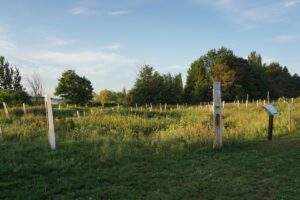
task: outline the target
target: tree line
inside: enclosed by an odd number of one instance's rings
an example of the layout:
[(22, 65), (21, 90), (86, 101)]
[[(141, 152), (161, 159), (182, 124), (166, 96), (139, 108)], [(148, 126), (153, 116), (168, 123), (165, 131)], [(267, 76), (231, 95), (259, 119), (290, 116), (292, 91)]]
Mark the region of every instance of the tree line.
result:
[[(263, 63), (261, 55), (255, 52), (251, 52), (247, 58), (237, 57), (232, 50), (223, 47), (219, 49), (212, 49), (191, 64), (187, 72), (186, 82), (184, 85), (181, 74), (172, 75), (172, 73), (162, 74), (157, 71), (150, 65), (145, 65), (141, 67), (133, 87), (128, 92), (125, 88), (120, 92), (116, 92), (105, 89), (101, 91), (97, 94), (93, 93), (93, 88), (91, 82), (86, 77), (77, 75), (74, 70), (70, 70), (64, 71), (58, 80), (58, 84), (55, 90), (55, 95), (60, 96), (67, 103), (79, 104), (96, 103), (145, 104), (157, 104), (162, 103), (175, 104), (179, 103), (198, 104), (201, 102), (208, 102), (212, 100), (212, 86), (214, 81), (221, 81), (222, 91), (222, 98), (226, 101), (241, 100), (249, 97), (249, 100), (254, 99), (266, 99), (269, 92), (271, 100), (281, 97), (296, 97), (300, 96), (300, 78), (298, 74), (291, 75), (286, 66), (281, 66), (278, 62), (273, 62), (269, 64)], [(22, 78), (17, 67), (11, 67), (4, 57), (0, 57), (0, 100), (7, 102), (12, 102), (17, 103), (31, 101), (30, 97), (21, 83)], [(32, 90), (31, 95), (37, 97), (42, 96), (42, 86), (39, 77), (34, 76), (32, 80), (28, 80)]]

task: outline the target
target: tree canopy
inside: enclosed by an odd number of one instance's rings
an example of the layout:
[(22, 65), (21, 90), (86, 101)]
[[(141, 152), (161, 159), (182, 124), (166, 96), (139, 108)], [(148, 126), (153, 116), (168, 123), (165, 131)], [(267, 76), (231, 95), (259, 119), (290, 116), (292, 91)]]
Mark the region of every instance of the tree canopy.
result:
[(90, 81), (86, 78), (84, 77), (80, 77), (80, 76), (76, 74), (74, 70), (67, 70), (62, 73), (62, 77), (58, 79), (60, 81), (59, 82), (55, 90), (55, 95), (57, 95), (63, 98), (66, 103), (75, 104), (80, 104), (82, 105), (88, 103), (93, 97), (93, 88)]
[(164, 103), (177, 103), (181, 102), (182, 92), (183, 94), (183, 88), (182, 79), (180, 74), (173, 76), (169, 73), (170, 74), (161, 74), (153, 69), (155, 68), (148, 65), (144, 65), (141, 69), (136, 80), (133, 88), (130, 92), (130, 97), (131, 103), (136, 103), (141, 104), (146, 103), (150, 104), (151, 103), (155, 104)]
[(25, 89), (21, 83), (22, 77), (21, 77), (19, 69), (16, 67), (11, 67), (8, 61), (2, 56), (0, 56), (0, 98), (2, 102), (17, 103), (26, 103), (30, 101), (30, 98)]

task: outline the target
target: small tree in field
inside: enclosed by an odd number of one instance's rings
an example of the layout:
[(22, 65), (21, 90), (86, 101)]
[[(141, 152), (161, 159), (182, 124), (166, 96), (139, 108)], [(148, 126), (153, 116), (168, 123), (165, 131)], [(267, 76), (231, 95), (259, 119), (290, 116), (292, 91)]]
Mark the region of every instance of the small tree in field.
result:
[(80, 104), (82, 105), (88, 103), (93, 97), (93, 88), (90, 81), (86, 78), (84, 77), (80, 77), (80, 76), (76, 74), (74, 70), (68, 70), (64, 72), (63, 72), (62, 76), (63, 77), (59, 78), (59, 81), (58, 85), (55, 90), (55, 95), (57, 95), (63, 98), (66, 103), (75, 104)]

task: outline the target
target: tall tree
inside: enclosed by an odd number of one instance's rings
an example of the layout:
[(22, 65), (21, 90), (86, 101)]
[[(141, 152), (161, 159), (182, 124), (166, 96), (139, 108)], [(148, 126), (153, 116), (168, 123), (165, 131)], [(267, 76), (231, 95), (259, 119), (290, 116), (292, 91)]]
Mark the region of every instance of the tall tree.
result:
[(93, 88), (90, 81), (86, 78), (84, 77), (80, 77), (80, 76), (76, 74), (74, 70), (66, 70), (68, 71), (64, 71), (61, 78), (59, 78), (59, 82), (55, 90), (55, 95), (57, 95), (63, 98), (66, 103), (78, 104), (82, 105), (88, 103), (93, 97)]
[(11, 94), (11, 99), (10, 97), (11, 102), (9, 103), (21, 103), (26, 102), (26, 103), (30, 101), (30, 97), (29, 96), (23, 87), (21, 83), (22, 78), (20, 74), (19, 69), (16, 67), (11, 67), (8, 61), (2, 56), (0, 58), (0, 89), (2, 89), (2, 93), (0, 94)]

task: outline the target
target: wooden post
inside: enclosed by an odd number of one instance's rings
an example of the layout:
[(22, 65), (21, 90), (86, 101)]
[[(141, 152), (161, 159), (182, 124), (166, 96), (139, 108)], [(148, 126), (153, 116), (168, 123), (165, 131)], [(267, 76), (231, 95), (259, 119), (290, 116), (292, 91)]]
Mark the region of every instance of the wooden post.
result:
[(167, 112), (167, 104), (165, 102), (164, 111), (165, 112)]
[(48, 133), (48, 138), (50, 146), (50, 147), (53, 151), (56, 147), (55, 136), (54, 122), (53, 117), (52, 104), (51, 99), (49, 95), (46, 95), (45, 98), (45, 102), (47, 106), (48, 123), (49, 128)]
[(290, 103), (288, 107), (289, 107), (289, 131), (291, 134), (292, 130), (292, 106)]
[(270, 103), (270, 92), (268, 90), (267, 97), (267, 101), (269, 105)]
[(61, 110), (61, 104), (59, 104), (59, 110)]
[(214, 149), (218, 149), (222, 147), (222, 118), (221, 99), (221, 86), (220, 82), (216, 82), (214, 83), (213, 92), (213, 117), (214, 121), (215, 135), (213, 147)]
[(24, 102), (23, 104), (23, 108), (24, 116), (26, 116), (26, 106)]
[(160, 113), (162, 113), (162, 106), (160, 102)]
[(274, 116), (273, 115), (269, 115), (269, 120), (268, 135), (268, 140), (271, 141), (272, 140), (273, 126)]
[(0, 126), (0, 137), (3, 136), (2, 129)]
[(4, 102), (3, 101), (3, 105), (5, 113), (7, 118), (9, 117), (9, 114), (6, 103)]
[(75, 112), (77, 113), (77, 117), (80, 118), (80, 114), (78, 110)]

